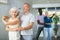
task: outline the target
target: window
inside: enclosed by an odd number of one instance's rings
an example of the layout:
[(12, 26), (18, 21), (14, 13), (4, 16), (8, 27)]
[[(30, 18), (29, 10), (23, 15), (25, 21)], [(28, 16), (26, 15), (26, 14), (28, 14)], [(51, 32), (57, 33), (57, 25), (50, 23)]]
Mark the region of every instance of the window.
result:
[(0, 0), (1, 5), (2, 4), (6, 4), (7, 2), (7, 0)]

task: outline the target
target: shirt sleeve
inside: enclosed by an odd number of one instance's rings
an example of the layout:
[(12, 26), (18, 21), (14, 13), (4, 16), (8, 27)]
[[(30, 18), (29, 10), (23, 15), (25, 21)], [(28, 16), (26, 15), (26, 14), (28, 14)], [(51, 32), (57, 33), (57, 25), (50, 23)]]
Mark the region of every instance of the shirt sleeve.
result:
[(33, 15), (30, 19), (30, 22), (34, 22), (35, 21), (35, 17)]

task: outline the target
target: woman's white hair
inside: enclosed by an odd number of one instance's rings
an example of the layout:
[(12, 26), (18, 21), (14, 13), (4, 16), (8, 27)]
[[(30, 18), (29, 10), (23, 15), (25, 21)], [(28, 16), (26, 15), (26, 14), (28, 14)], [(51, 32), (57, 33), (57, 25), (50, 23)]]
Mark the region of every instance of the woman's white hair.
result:
[(12, 7), (9, 11), (9, 13), (14, 10), (18, 12), (19, 12), (17, 8), (16, 7)]

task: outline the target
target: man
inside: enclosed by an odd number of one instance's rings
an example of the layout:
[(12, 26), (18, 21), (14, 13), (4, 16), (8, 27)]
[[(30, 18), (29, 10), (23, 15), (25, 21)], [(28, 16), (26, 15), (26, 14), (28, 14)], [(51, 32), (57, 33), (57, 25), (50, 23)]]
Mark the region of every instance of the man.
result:
[(36, 36), (36, 40), (38, 40), (40, 34), (43, 30), (44, 26), (44, 15), (42, 13), (42, 9), (40, 8), (38, 8), (39, 15), (37, 17), (38, 28)]
[[(33, 16), (30, 12), (30, 4), (26, 3), (25, 2), (23, 6), (24, 14), (21, 18), (21, 26), (23, 29), (21, 32), (22, 37), (23, 39), (21, 40), (32, 40), (33, 38), (33, 31), (34, 19), (35, 21), (34, 14)], [(20, 29), (19, 28), (19, 30), (20, 30)]]
[(35, 18), (34, 17), (30, 12), (30, 4), (26, 3), (24, 3), (23, 10), (24, 10), (24, 14), (21, 18), (21, 26), (23, 29), (21, 32), (21, 34), (23, 38), (23, 40), (32, 40), (33, 36), (33, 27)]

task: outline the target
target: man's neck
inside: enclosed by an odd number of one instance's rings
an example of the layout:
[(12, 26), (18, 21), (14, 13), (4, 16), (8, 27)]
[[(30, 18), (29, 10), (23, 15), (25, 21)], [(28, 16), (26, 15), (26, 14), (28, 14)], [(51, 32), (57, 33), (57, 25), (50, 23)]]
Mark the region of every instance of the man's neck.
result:
[(25, 12), (25, 15), (29, 14), (29, 12)]

